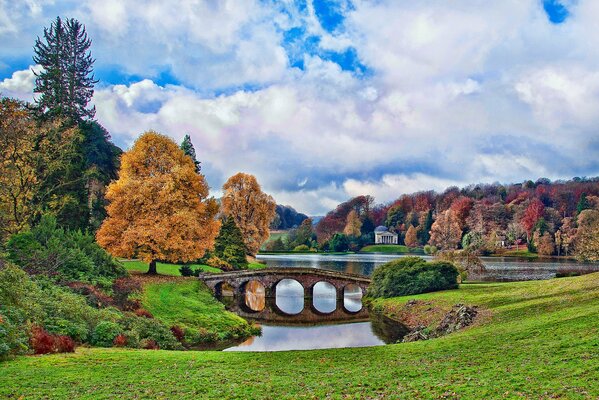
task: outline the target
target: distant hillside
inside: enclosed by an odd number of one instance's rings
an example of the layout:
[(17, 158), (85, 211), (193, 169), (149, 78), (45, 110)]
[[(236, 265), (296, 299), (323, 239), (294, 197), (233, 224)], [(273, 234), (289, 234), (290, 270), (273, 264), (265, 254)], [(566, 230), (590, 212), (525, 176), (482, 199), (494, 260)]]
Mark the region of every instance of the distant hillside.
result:
[[(513, 184), (473, 184), (463, 188), (449, 187), (443, 192), (425, 191), (402, 195), (392, 202), (376, 205), (372, 196), (358, 196), (339, 205), (319, 221), (315, 229), (319, 243), (324, 243), (331, 239), (335, 233), (343, 232), (347, 224), (349, 212), (354, 211), (360, 218), (362, 235), (370, 234), (375, 226), (382, 225), (399, 234), (400, 245), (406, 243), (411, 247), (431, 244), (444, 249), (456, 248), (473, 243), (491, 253), (497, 248), (522, 243), (527, 244), (530, 250), (538, 250), (546, 255), (559, 255), (571, 251), (576, 235), (577, 218), (583, 210), (599, 207), (599, 177), (593, 178), (576, 178), (566, 181), (551, 181), (545, 178)], [(430, 237), (433, 231), (439, 232), (438, 236)]]
[(276, 205), (276, 215), (270, 226), (272, 230), (285, 230), (297, 227), (306, 219), (309, 217), (302, 213), (298, 213), (293, 207), (284, 205)]

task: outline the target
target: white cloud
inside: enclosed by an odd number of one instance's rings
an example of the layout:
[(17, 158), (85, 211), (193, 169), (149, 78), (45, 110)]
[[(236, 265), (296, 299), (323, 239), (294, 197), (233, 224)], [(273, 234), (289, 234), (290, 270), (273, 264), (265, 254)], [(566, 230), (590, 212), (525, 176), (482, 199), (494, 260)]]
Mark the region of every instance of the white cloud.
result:
[[(98, 64), (147, 78), (128, 85), (100, 85), (96, 91), (97, 117), (120, 143), (130, 144), (139, 133), (152, 128), (180, 140), (189, 132), (215, 194), (226, 178), (239, 171), (251, 172), (278, 201), (312, 214), (322, 214), (350, 196), (371, 193), (381, 202), (394, 199), (402, 193), (477, 182), (516, 181), (544, 176), (552, 178), (599, 174), (597, 134), (599, 126), (599, 7), (595, 0), (581, 0), (567, 4), (572, 14), (563, 25), (550, 24), (538, 0), (434, 2), (406, 1), (356, 1), (353, 8), (342, 9), (347, 18), (344, 28), (332, 34), (323, 30), (308, 1), (308, 14), (302, 14), (292, 3), (184, 1), (176, 5), (152, 0), (68, 3), (65, 10), (86, 22)], [(0, 1), (0, 41), (10, 44), (0, 54), (30, 53), (34, 36), (54, 17), (43, 3), (36, 9)], [(282, 43), (284, 30), (300, 26), (320, 39), (319, 47), (340, 52), (354, 46), (360, 60), (370, 68), (365, 77), (357, 77), (335, 63), (312, 54), (304, 54), (304, 71), (290, 67)], [(1, 92), (30, 100), (33, 78), (29, 72), (18, 71), (0, 83)], [(166, 68), (182, 85), (158, 85), (155, 76)], [(13, 23), (2, 31), (3, 16)]]
[(39, 72), (43, 69), (39, 65), (29, 66), (29, 69), (14, 72), (10, 78), (5, 78), (0, 84), (0, 93), (4, 96), (16, 98), (26, 101), (33, 101), (33, 92), (35, 85), (35, 75), (32, 71)]

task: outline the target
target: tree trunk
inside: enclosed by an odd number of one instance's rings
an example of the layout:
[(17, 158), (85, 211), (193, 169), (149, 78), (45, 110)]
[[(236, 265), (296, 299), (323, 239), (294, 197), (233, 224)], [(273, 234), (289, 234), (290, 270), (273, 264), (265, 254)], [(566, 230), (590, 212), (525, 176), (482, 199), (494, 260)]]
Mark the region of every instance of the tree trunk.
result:
[(147, 274), (150, 275), (157, 275), (156, 260), (152, 260), (149, 264), (149, 268)]

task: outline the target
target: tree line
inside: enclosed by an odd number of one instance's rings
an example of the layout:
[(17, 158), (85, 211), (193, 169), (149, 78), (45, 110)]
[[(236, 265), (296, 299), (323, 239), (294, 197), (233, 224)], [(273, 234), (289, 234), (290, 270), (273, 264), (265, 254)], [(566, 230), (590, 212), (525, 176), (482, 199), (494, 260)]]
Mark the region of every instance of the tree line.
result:
[(509, 185), (495, 184), (471, 185), (463, 188), (451, 187), (440, 193), (429, 191), (403, 195), (388, 204), (375, 205), (372, 196), (359, 196), (341, 204), (321, 219), (314, 229), (320, 248), (336, 247), (341, 240), (345, 249), (358, 249), (364, 244), (373, 242), (372, 232), (375, 226), (383, 225), (399, 235), (399, 243), (411, 247), (425, 247), (426, 251), (468, 249), (483, 255), (504, 251), (508, 248), (524, 249), (543, 255), (570, 255), (574, 252), (580, 258), (586, 260), (599, 260), (599, 178), (575, 178), (571, 180), (552, 182), (544, 177), (535, 182), (531, 181)]
[(90, 105), (96, 82), (93, 72), (92, 42), (80, 21), (57, 17), (35, 42), (33, 60), (42, 67), (40, 72), (35, 72), (35, 99), (32, 104), (5, 97), (0, 98), (0, 243), (4, 249), (12, 237), (36, 228), (46, 216), (53, 218), (59, 228), (95, 237), (100, 245), (117, 257), (138, 258), (148, 261), (150, 273), (156, 273), (156, 262), (165, 261), (181, 263), (201, 261), (222, 269), (245, 268), (248, 264), (246, 256), (254, 256), (269, 234), (269, 226), (275, 215), (275, 201), (262, 191), (254, 176), (242, 173), (232, 176), (223, 186), (223, 197), (218, 201), (209, 195), (209, 189), (189, 135), (178, 145), (168, 137), (152, 131), (146, 132), (137, 139), (131, 150), (124, 152), (112, 143), (109, 132), (94, 119), (96, 109)]

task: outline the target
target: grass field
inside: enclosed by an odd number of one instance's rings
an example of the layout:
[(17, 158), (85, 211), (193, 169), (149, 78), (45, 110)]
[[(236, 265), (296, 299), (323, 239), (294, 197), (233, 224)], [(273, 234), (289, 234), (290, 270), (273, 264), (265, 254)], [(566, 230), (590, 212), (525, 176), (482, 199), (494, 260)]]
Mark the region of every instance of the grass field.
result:
[[(158, 274), (172, 276), (181, 276), (179, 270), (182, 265), (165, 263), (157, 263), (157, 270)], [(126, 269), (130, 272), (137, 272), (144, 273), (148, 271), (148, 264), (141, 261), (122, 261)], [(200, 268), (204, 272), (215, 273), (223, 272), (220, 269), (201, 264), (189, 264), (194, 269)], [(249, 262), (248, 269), (260, 269), (265, 268), (265, 265), (260, 263), (255, 262), (250, 264)]]
[(197, 279), (180, 278), (175, 280), (165, 281), (145, 282), (142, 298), (142, 303), (145, 308), (152, 313), (154, 317), (164, 322), (169, 326), (176, 325), (184, 329), (187, 338), (197, 345), (205, 342), (217, 340), (221, 341), (242, 338), (250, 336), (257, 332), (245, 320), (234, 314), (225, 310), (224, 305), (215, 299), (209, 289)]
[(404, 245), (388, 245), (381, 244), (377, 245), (371, 245), (363, 247), (359, 252), (367, 252), (390, 253), (396, 253), (405, 254), (409, 253), (414, 254), (423, 254), (423, 250), (418, 248), (409, 248)]
[(483, 322), (462, 331), (435, 340), (368, 348), (269, 353), (180, 352), (106, 349), (80, 349), (73, 354), (17, 358), (0, 364), (0, 397), (17, 398), (134, 398), (290, 399), (295, 398), (450, 398), (471, 399), (494, 398), (542, 398), (597, 399), (599, 394), (599, 273), (584, 276), (532, 282), (465, 284), (457, 290), (378, 301), (374, 304), (392, 313), (410, 299), (417, 298), (443, 306), (462, 302), (482, 306), (488, 315)]

